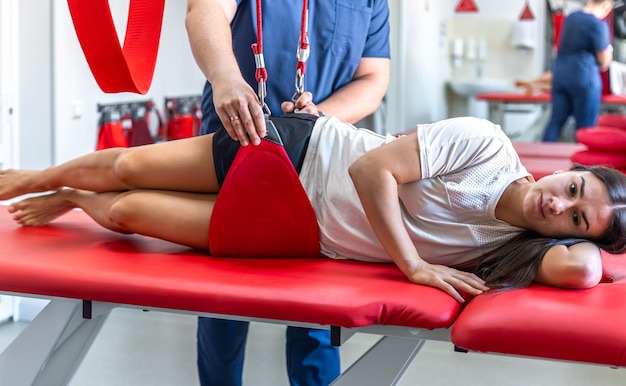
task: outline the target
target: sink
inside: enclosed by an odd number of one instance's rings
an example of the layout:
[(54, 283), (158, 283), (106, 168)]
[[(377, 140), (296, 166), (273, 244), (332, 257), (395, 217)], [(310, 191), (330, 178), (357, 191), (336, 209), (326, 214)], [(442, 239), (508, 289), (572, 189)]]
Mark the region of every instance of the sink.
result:
[(491, 78), (462, 78), (458, 79), (453, 79), (449, 81), (449, 85), (454, 93), (461, 98), (465, 99), (466, 109), (465, 113), (468, 115), (481, 118), (488, 118), (488, 104), (484, 101), (479, 101), (474, 98), (478, 94), (490, 92), (500, 92), (511, 91), (514, 89), (512, 81), (503, 79)]
[(454, 79), (449, 81), (450, 87), (457, 95), (465, 97), (473, 97), (478, 94), (488, 92), (497, 92), (510, 91), (513, 89), (513, 85), (511, 81), (503, 79), (485, 78), (477, 78), (473, 79)]

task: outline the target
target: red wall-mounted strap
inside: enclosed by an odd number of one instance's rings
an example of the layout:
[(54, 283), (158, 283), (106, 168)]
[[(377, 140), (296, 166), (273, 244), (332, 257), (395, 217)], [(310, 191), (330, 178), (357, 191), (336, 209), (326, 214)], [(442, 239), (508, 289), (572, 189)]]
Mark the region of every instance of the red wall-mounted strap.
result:
[(107, 93), (124, 92), (147, 93), (150, 87), (155, 67), (161, 31), (165, 0), (130, 0), (130, 4), (126, 32), (122, 48), (120, 43), (111, 14), (108, 0), (68, 0), (69, 9), (79, 41), (89, 66), (100, 88)]

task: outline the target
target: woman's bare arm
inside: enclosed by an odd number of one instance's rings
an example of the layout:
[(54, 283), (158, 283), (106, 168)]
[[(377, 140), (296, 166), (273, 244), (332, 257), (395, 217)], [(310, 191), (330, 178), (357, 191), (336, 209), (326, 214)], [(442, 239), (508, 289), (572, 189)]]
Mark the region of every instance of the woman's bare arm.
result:
[(561, 245), (550, 248), (544, 257), (541, 264), (535, 280), (540, 283), (557, 287), (566, 288), (590, 288), (595, 286), (600, 282), (602, 275), (602, 262), (599, 248), (590, 242), (582, 242), (569, 247)]
[(439, 288), (463, 303), (463, 299), (458, 291), (461, 290), (473, 295), (477, 295), (487, 290), (483, 281), (475, 275), (444, 266), (429, 264), (421, 258), (410, 237), (403, 223), (398, 195), (398, 185), (422, 179), (420, 166), (419, 145), (417, 139), (417, 134), (413, 133), (365, 154), (358, 159), (351, 165), (349, 172), (371, 225), (389, 256), (408, 278), (412, 282)]

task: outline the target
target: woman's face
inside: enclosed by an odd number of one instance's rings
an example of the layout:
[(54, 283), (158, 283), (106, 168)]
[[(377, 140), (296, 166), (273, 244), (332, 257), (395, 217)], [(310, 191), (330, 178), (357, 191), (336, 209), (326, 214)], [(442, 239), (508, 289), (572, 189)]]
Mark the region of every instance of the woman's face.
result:
[(589, 171), (566, 171), (547, 176), (534, 183), (525, 195), (523, 203), (523, 213), (527, 220), (531, 223), (534, 230), (548, 237), (561, 238), (575, 238), (594, 239), (602, 235), (608, 228), (612, 214), (612, 210), (609, 203), (607, 187)]

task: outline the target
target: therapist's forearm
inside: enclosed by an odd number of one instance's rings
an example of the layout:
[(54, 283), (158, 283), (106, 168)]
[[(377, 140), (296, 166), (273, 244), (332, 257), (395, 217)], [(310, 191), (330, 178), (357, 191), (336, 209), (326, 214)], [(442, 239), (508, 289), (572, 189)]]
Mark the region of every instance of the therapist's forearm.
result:
[(194, 57), (200, 69), (210, 83), (217, 79), (228, 78), (235, 74), (240, 75), (237, 70), (239, 68), (232, 47), (232, 37), (230, 29), (230, 20), (236, 9), (236, 4), (232, 7), (228, 1), (206, 0), (188, 0), (187, 14), (185, 22), (191, 49)]
[(336, 91), (329, 97), (323, 101), (317, 104), (318, 109), (326, 115), (332, 115), (345, 122), (355, 123), (360, 120), (375, 112), (379, 106), (387, 90), (389, 82), (389, 59), (381, 58), (365, 59), (365, 69), (358, 70), (352, 81)]

